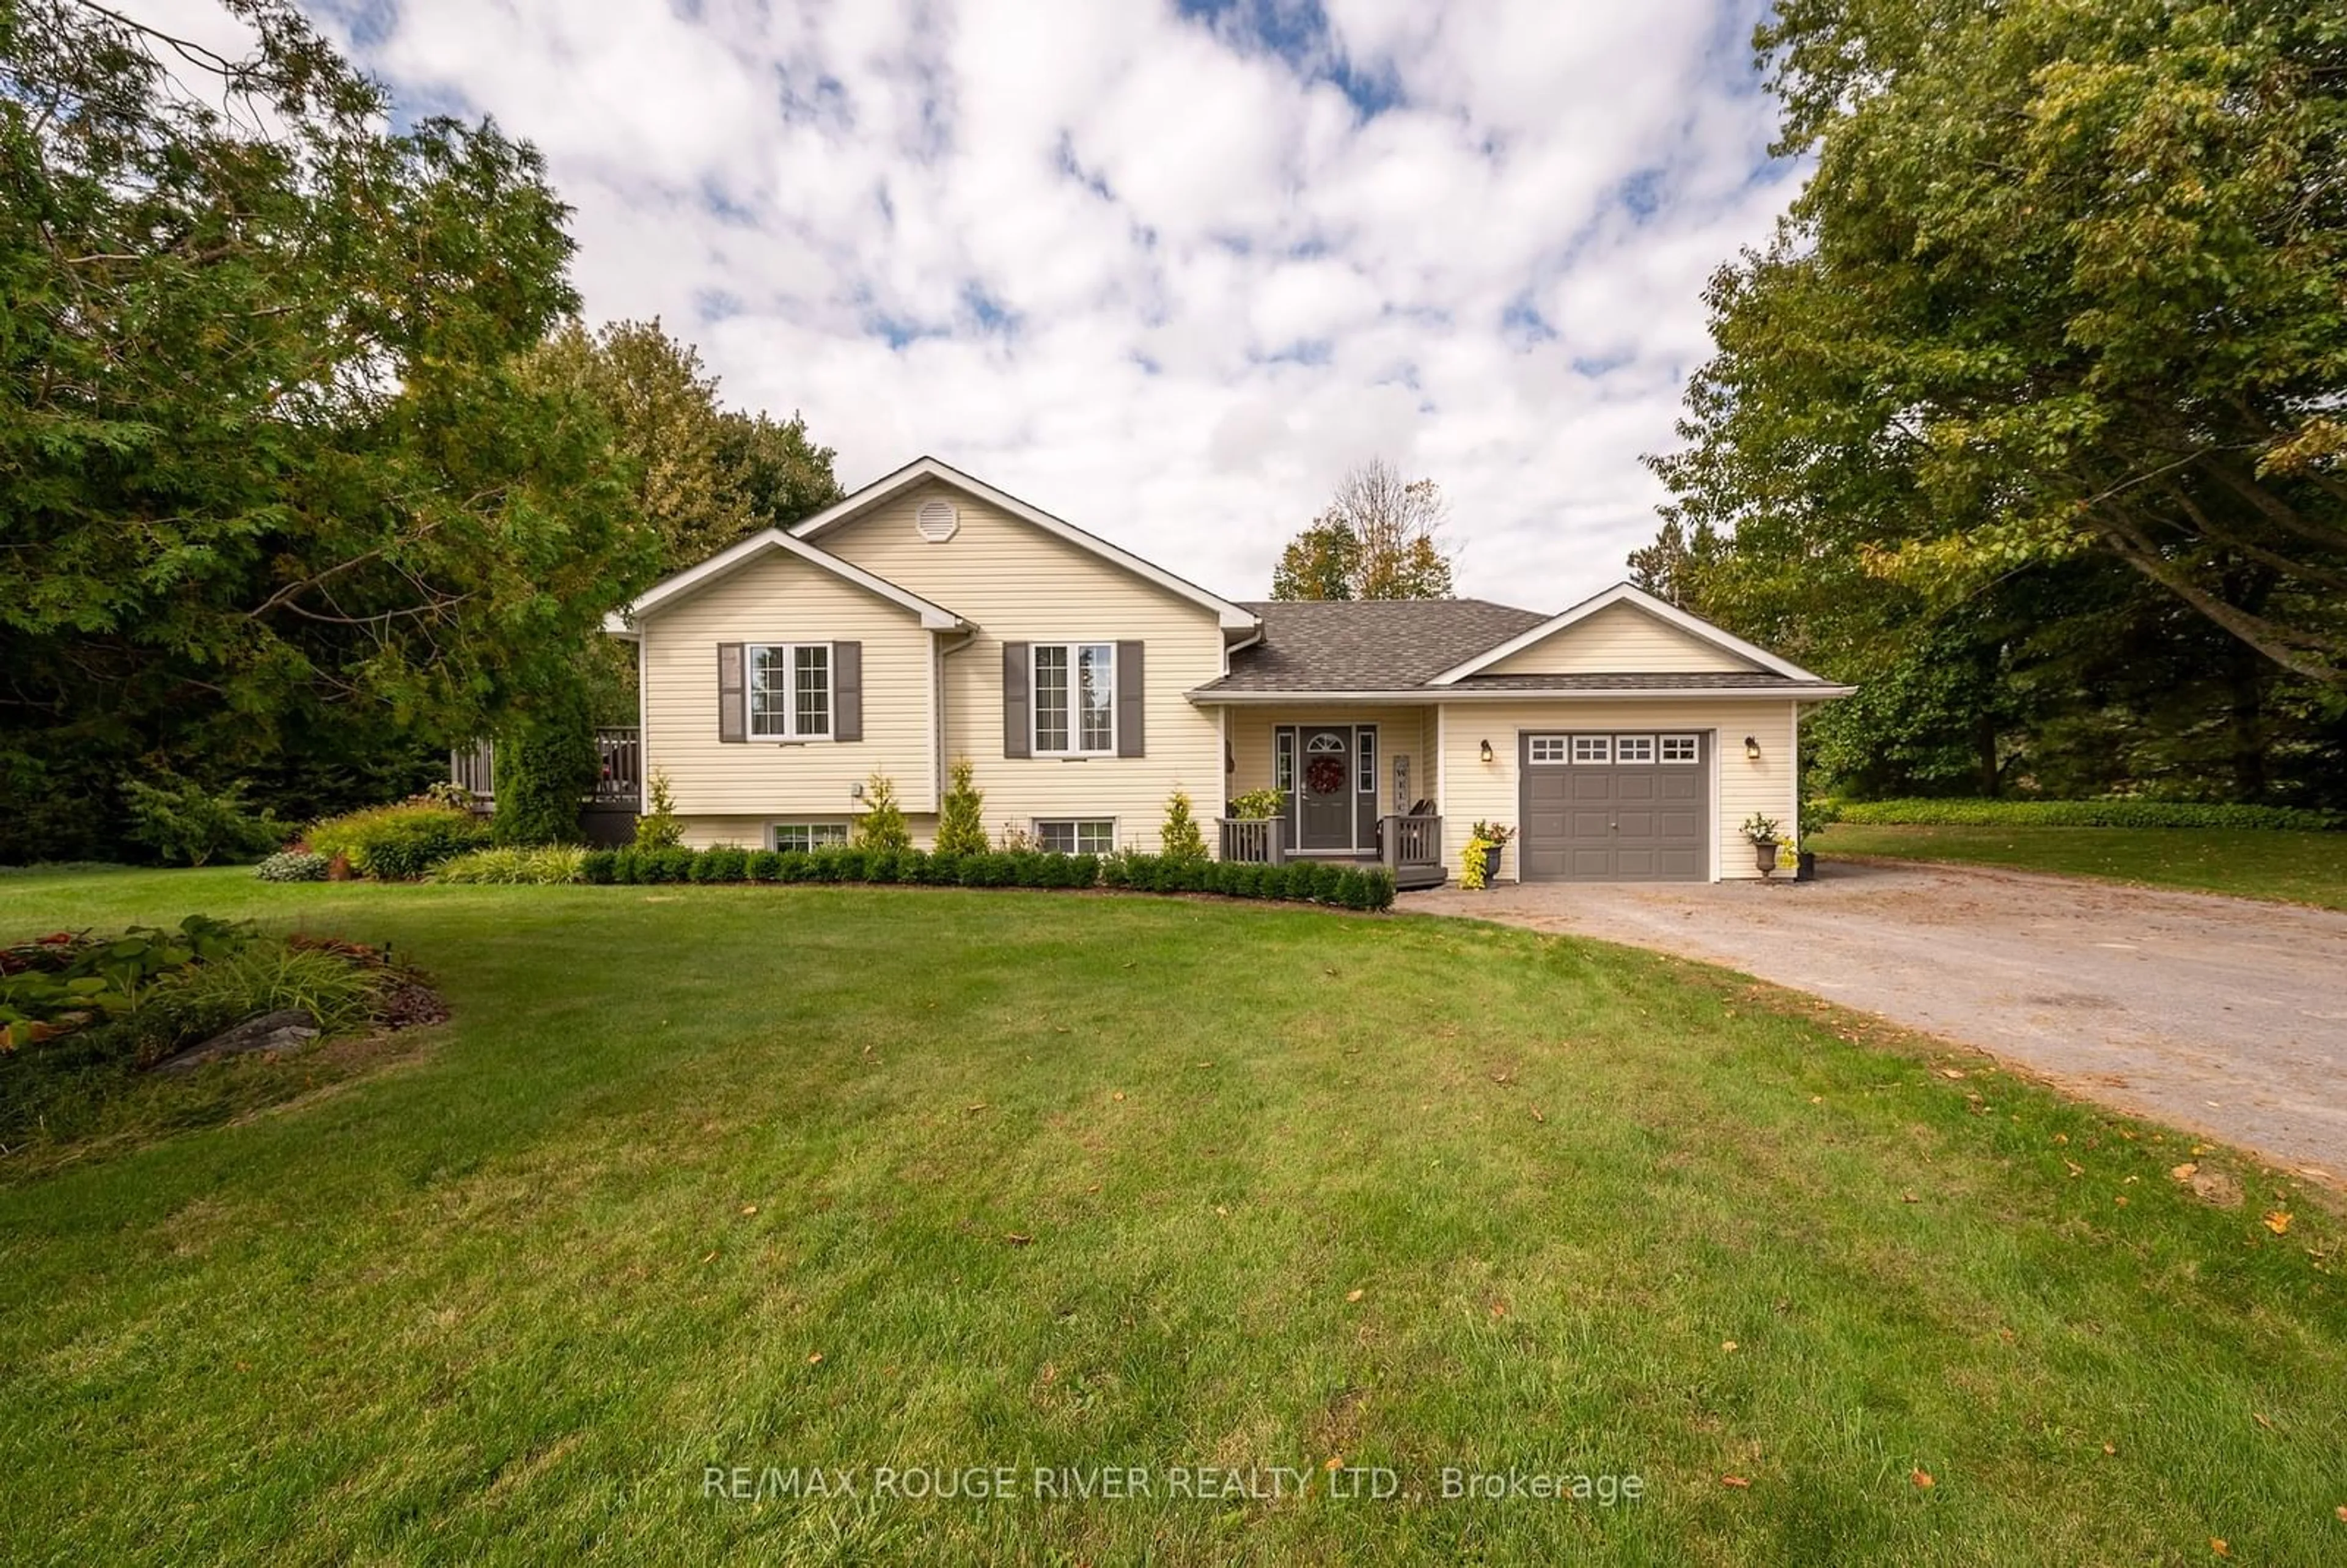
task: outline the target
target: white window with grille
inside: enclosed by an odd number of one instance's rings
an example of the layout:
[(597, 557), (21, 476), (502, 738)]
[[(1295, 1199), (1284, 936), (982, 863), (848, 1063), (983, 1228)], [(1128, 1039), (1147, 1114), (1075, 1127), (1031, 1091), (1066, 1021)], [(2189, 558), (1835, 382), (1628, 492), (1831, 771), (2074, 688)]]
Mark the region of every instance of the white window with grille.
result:
[(1602, 764), (1611, 761), (1611, 737), (1603, 735), (1577, 735), (1571, 738), (1572, 762), (1580, 764)]
[(1036, 644), (1032, 649), (1033, 751), (1040, 755), (1081, 755), (1115, 753), (1115, 645), (1112, 643)]
[(1114, 819), (1058, 819), (1035, 821), (1034, 829), (1038, 847), (1048, 853), (1104, 855), (1112, 853), (1114, 847)]
[(1659, 738), (1660, 760), (1666, 764), (1691, 764), (1699, 760), (1699, 736), (1690, 735), (1666, 735)]
[(753, 739), (793, 740), (829, 739), (832, 734), (833, 695), (831, 647), (828, 643), (752, 645), (746, 649), (747, 679), (745, 682), (746, 733)]
[(1615, 758), (1616, 763), (1652, 764), (1655, 759), (1655, 737), (1649, 735), (1622, 735), (1614, 738)]
[(1567, 760), (1567, 738), (1561, 735), (1538, 735), (1528, 738), (1528, 754), (1530, 762), (1536, 764), (1563, 764)]
[(811, 851), (819, 847), (843, 845), (848, 842), (849, 831), (846, 823), (820, 823), (816, 824), (778, 824), (773, 827), (773, 847), (779, 851)]

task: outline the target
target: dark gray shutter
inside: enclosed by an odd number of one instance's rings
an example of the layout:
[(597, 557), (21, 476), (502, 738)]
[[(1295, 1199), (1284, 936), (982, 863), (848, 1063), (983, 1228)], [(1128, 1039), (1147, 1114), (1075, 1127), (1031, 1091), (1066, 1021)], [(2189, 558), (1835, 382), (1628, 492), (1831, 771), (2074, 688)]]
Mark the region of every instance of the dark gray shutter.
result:
[(1004, 753), (1005, 757), (1028, 757), (1031, 755), (1031, 675), (1029, 643), (1007, 642), (1003, 644), (1003, 679)]
[(1117, 754), (1121, 757), (1141, 757), (1145, 755), (1143, 644), (1136, 640), (1116, 643), (1115, 671), (1117, 713)]
[(833, 738), (839, 742), (859, 742), (863, 737), (862, 712), (861, 641), (840, 641), (830, 644), (834, 695)]
[(720, 643), (717, 648), (718, 661), (719, 736), (722, 743), (741, 743), (745, 741), (744, 671), (744, 646), (740, 643)]

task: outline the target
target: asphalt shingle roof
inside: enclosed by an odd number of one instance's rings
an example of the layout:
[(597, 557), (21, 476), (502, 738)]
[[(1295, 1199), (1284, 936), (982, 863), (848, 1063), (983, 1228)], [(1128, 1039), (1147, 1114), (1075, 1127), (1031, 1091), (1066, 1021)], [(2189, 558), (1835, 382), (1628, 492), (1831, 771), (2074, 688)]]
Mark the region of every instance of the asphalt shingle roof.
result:
[(1263, 618), (1263, 641), (1233, 655), (1230, 673), (1203, 689), (1208, 691), (1325, 692), (1399, 690), (1420, 686), (1432, 677), (1546, 620), (1543, 614), (1479, 600), (1276, 602), (1247, 602), (1244, 608)]

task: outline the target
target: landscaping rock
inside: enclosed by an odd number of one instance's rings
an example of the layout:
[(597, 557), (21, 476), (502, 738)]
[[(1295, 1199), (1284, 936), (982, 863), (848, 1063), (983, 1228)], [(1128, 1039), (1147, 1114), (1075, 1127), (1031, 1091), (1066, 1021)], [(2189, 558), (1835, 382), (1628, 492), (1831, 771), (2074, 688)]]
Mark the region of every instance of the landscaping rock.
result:
[(164, 1074), (184, 1074), (212, 1061), (255, 1052), (278, 1054), (299, 1048), (317, 1037), (321, 1032), (313, 1016), (296, 1009), (260, 1014), (157, 1064), (152, 1071)]

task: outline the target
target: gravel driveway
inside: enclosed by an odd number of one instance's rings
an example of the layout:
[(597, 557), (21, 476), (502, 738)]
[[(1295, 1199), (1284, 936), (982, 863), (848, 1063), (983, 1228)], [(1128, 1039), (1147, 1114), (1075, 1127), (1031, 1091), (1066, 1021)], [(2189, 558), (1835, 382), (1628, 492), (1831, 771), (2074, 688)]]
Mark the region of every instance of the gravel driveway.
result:
[(1661, 949), (1711, 961), (1988, 1050), (2094, 1101), (2217, 1136), (2321, 1180), (2347, 1179), (2347, 914), (2002, 870), (1837, 861), (1811, 884), (1538, 885), (1470, 894), (1453, 887), (1401, 896), (1401, 909), (1481, 917)]

